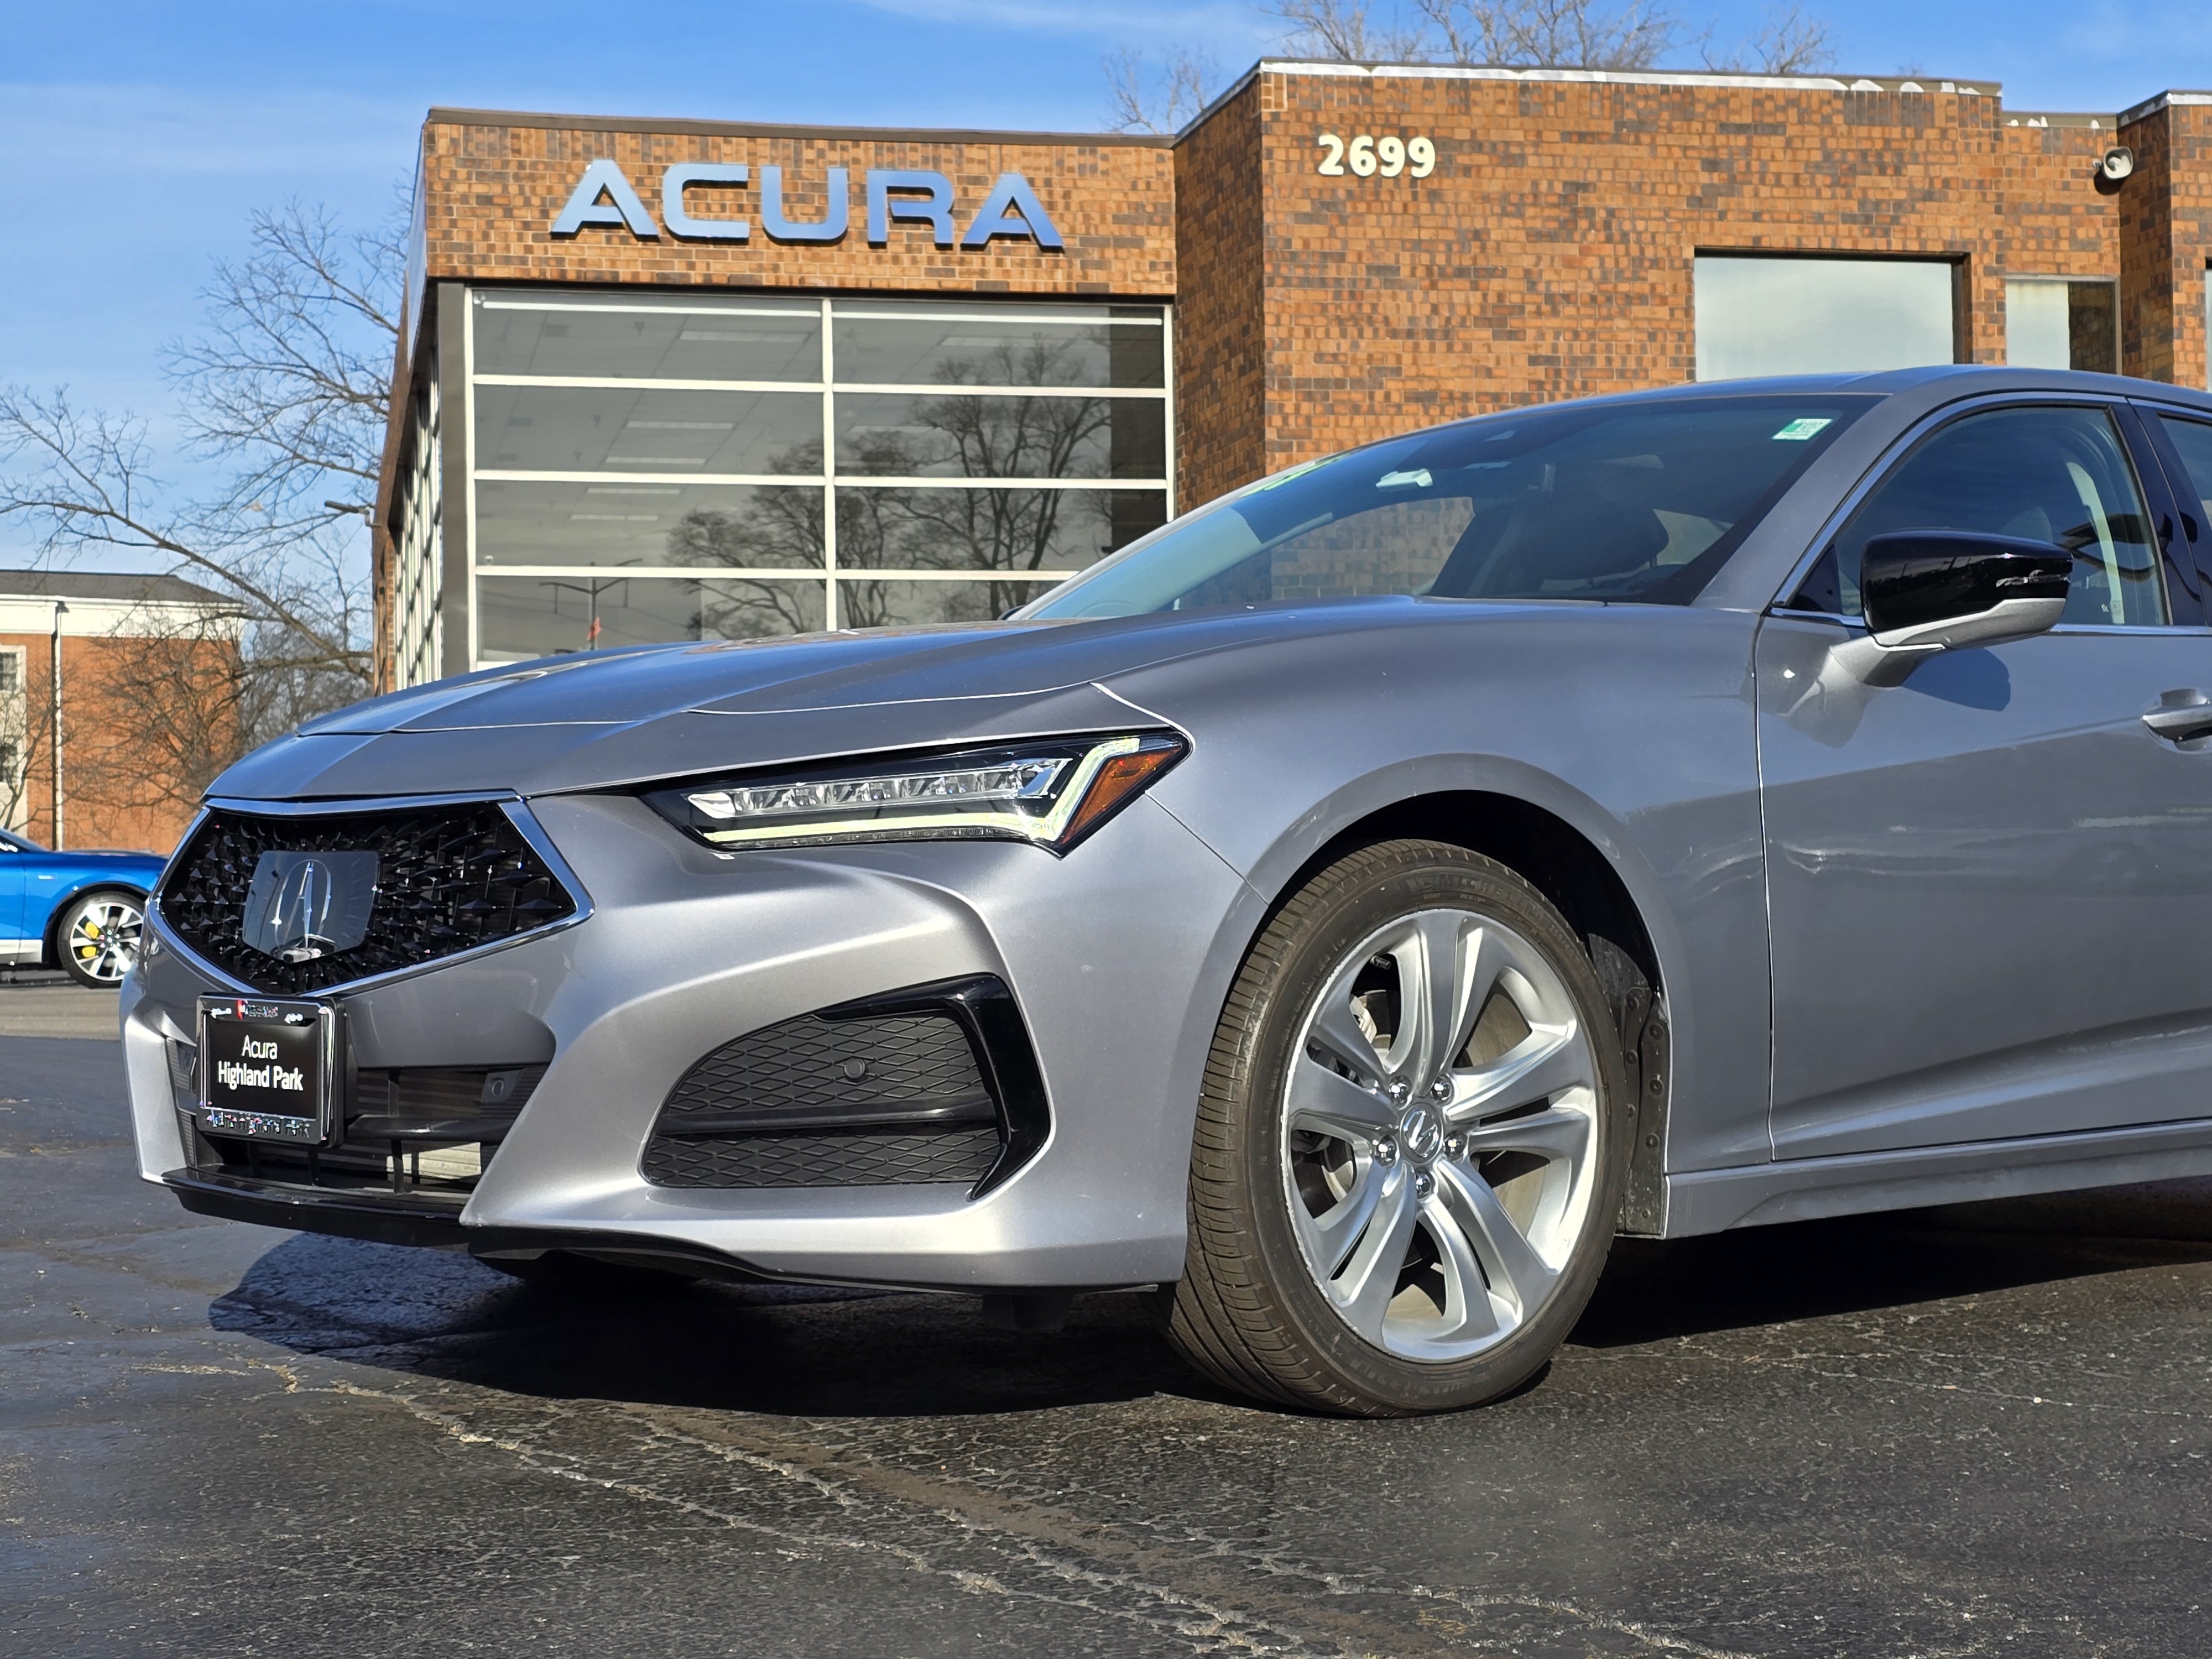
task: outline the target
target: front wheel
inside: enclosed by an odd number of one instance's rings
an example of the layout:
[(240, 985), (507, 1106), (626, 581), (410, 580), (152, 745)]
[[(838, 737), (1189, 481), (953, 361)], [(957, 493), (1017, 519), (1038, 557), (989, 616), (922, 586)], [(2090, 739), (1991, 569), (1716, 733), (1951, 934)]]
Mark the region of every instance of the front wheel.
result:
[(143, 925), (143, 899), (135, 893), (117, 890), (100, 890), (79, 896), (67, 906), (57, 927), (56, 943), (60, 965), (81, 984), (100, 990), (118, 988), (137, 959)]
[(1606, 1000), (1587, 951), (1543, 895), (1502, 864), (1447, 844), (1406, 840), (1362, 849), (1322, 872), (1284, 906), (1256, 942), (1229, 997), (1206, 1066), (1190, 1177), (1190, 1237), (1184, 1279), (1162, 1292), (1168, 1334), (1194, 1365), (1231, 1388), (1311, 1409), (1379, 1416), (1462, 1408), (1500, 1396), (1534, 1375), (1563, 1340), (1594, 1288), (1609, 1248), (1627, 1153), (1623, 1072)]

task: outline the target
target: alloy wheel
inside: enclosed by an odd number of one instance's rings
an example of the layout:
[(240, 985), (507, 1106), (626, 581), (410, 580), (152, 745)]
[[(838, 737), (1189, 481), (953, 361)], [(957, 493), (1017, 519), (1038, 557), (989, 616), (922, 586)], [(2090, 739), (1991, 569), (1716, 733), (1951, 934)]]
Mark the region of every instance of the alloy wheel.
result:
[(138, 957), (144, 913), (137, 902), (120, 894), (100, 894), (79, 902), (70, 914), (61, 942), (64, 963), (78, 979), (103, 987), (119, 985)]
[(1512, 928), (1474, 911), (1434, 908), (1402, 917), (1372, 933), (1339, 963), (1306, 1018), (1284, 1093), (1280, 1145), (1285, 1193), (1304, 1266), (1336, 1313), (1362, 1340), (1401, 1358), (1439, 1364), (1464, 1359), (1497, 1344), (1534, 1317), (1552, 1295), (1587, 1218), (1600, 1154), (1596, 1055), (1566, 986), (1540, 950)]

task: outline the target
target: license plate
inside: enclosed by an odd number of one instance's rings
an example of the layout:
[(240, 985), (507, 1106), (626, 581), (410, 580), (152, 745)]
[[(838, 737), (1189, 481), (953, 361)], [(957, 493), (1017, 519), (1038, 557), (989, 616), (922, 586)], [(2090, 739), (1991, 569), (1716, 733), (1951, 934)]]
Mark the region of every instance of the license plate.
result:
[(322, 1146), (332, 1139), (342, 1034), (338, 1011), (318, 1002), (203, 997), (198, 1003), (198, 1116), (209, 1133)]

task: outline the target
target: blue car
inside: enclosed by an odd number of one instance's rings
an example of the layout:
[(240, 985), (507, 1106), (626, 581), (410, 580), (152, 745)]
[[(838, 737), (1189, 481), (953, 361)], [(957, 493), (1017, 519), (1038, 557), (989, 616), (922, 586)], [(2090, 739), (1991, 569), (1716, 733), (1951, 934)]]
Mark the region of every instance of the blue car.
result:
[(18, 835), (0, 830), (0, 964), (59, 966), (87, 987), (115, 988), (137, 960), (145, 902), (167, 860), (152, 852), (51, 851)]

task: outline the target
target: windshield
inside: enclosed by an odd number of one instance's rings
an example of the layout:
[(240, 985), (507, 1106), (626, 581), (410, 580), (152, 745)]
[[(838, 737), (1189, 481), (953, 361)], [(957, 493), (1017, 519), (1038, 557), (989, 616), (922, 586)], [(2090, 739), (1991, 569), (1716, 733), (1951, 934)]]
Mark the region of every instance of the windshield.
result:
[(1875, 399), (1865, 397), (1766, 395), (1666, 399), (1565, 407), (1485, 417), (1348, 452), (1264, 480), (1178, 520), (1063, 585), (1018, 615), (1039, 618), (1106, 617), (1279, 601), (1392, 594), (1478, 599), (1563, 599), (1687, 604), (1809, 462)]

